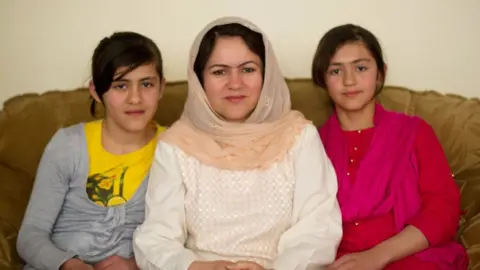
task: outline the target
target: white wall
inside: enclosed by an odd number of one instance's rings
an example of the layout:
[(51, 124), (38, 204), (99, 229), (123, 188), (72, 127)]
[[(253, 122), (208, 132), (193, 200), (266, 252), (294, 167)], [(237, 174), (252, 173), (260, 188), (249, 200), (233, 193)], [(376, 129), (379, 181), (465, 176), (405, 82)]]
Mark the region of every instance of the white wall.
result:
[(478, 82), (480, 75), (480, 0), (343, 0), (333, 1), (311, 0), (241, 0), (137, 0), (0, 0), (0, 103), (12, 96), (28, 92), (42, 92), (54, 89), (66, 90), (85, 85), (89, 77), (90, 58), (94, 48), (99, 40), (117, 30), (133, 30), (147, 35), (155, 41), (163, 52), (167, 80), (181, 80), (185, 78), (188, 50), (196, 34), (207, 22), (220, 16), (239, 15), (251, 20), (262, 28), (271, 39), (285, 75), (292, 78), (309, 77), (311, 59), (319, 38), (330, 28), (339, 24), (350, 22), (359, 24), (373, 31), (379, 38), (384, 47), (389, 67), (389, 75), (387, 83), (410, 87), (418, 90), (431, 89), (446, 93), (454, 93), (470, 97), (479, 97)]

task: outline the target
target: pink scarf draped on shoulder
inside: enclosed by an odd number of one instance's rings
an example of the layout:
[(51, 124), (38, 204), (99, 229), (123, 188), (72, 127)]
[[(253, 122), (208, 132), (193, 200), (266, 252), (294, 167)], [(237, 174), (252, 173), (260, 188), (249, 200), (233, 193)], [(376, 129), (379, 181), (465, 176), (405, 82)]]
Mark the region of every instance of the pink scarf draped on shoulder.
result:
[[(375, 108), (374, 124), (376, 128), (368, 149), (357, 172), (355, 181), (351, 181), (347, 176), (347, 169), (348, 155), (346, 142), (335, 112), (319, 131), (326, 151), (336, 170), (338, 181), (338, 198), (344, 222), (393, 213), (397, 232), (404, 229), (410, 219), (421, 209), (421, 199), (418, 188), (418, 166), (415, 154), (414, 144), (420, 119), (416, 117), (385, 110), (381, 105), (377, 104)], [(460, 247), (456, 242), (451, 244), (430, 248), (416, 255), (422, 260), (436, 262), (450, 270), (456, 269), (446, 265), (454, 265), (456, 254), (455, 250)]]

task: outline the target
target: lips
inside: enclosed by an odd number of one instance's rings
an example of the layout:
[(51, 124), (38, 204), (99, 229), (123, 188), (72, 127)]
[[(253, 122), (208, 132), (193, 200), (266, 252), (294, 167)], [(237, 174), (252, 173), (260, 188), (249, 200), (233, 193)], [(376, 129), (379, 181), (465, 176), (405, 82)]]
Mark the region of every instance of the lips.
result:
[(126, 114), (130, 116), (139, 116), (144, 114), (146, 112), (143, 110), (128, 110), (130, 111), (125, 111)]
[(342, 94), (348, 97), (356, 96), (357, 95), (361, 93), (363, 91), (349, 91)]
[(236, 103), (241, 101), (246, 98), (244, 97), (246, 96), (229, 96), (225, 98), (227, 100), (231, 102)]

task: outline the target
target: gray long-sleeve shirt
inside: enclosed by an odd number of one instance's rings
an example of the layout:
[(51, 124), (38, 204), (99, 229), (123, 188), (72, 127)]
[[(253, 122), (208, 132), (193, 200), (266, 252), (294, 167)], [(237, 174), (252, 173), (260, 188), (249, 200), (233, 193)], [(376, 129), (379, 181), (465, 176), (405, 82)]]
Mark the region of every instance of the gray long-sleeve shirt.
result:
[(133, 197), (124, 205), (105, 207), (96, 204), (89, 199), (86, 192), (86, 184), (89, 168), (89, 160), (83, 124), (78, 124), (70, 127), (59, 129), (46, 147), (40, 162), (31, 196), (17, 240), (17, 249), (20, 256), (26, 263), (25, 269), (34, 269), (57, 270), (68, 259), (78, 254), (80, 259), (93, 264), (113, 255), (118, 255), (126, 258), (133, 257), (132, 236), (134, 231), (144, 220), (145, 195), (148, 175)]

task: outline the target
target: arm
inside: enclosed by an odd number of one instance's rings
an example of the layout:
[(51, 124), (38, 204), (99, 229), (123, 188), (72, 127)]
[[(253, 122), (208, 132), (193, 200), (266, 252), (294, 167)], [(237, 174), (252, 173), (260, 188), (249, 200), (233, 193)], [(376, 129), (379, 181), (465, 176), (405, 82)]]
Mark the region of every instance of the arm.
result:
[(440, 143), (437, 138), (433, 130), (427, 123), (422, 121), (419, 127), (418, 134), (415, 141), (415, 152), (417, 159), (419, 170), (419, 188), (421, 199), (421, 209), (418, 214), (411, 219), (405, 229), (395, 236), (378, 245), (375, 249), (380, 252), (383, 252), (387, 262), (392, 262), (422, 251), (430, 246), (434, 246), (442, 244), (454, 239), (458, 227), (460, 215), (460, 194), (455, 182), (452, 177), (447, 160)]
[(59, 269), (64, 262), (76, 255), (57, 248), (51, 240), (51, 234), (54, 224), (61, 209), (67, 192), (69, 188), (69, 182), (73, 164), (71, 152), (66, 150), (71, 146), (70, 139), (62, 128), (53, 137), (46, 147), (43, 154), (38, 168), (34, 185), (22, 224), (17, 239), (17, 250), (21, 258), (34, 268), (41, 269)]
[(337, 249), (342, 236), (342, 225), (341, 214), (337, 199), (337, 181), (334, 169), (326, 154), (317, 131), (315, 127), (308, 125), (302, 136), (295, 162), (295, 172), (296, 178), (293, 213), (293, 225), (281, 237), (278, 250), (279, 254), (274, 263), (274, 270), (292, 270), (321, 269), (334, 261)]
[(421, 231), (425, 236), (431, 246), (435, 246), (443, 244), (454, 239), (458, 229), (461, 211), (460, 204), (460, 191), (454, 180), (446, 157), (443, 151), (442, 147), (433, 130), (427, 123), (422, 121), (415, 144), (416, 152), (419, 168), (419, 187), (422, 200), (421, 210), (409, 223)]
[(136, 261), (140, 269), (151, 270), (165, 269), (186, 270), (196, 258), (192, 252), (184, 247), (187, 237), (187, 232), (184, 205), (185, 189), (179, 167), (177, 163), (173, 147), (159, 140), (156, 151), (154, 161), (151, 168), (146, 196), (145, 222), (137, 228), (134, 235), (133, 244)]

